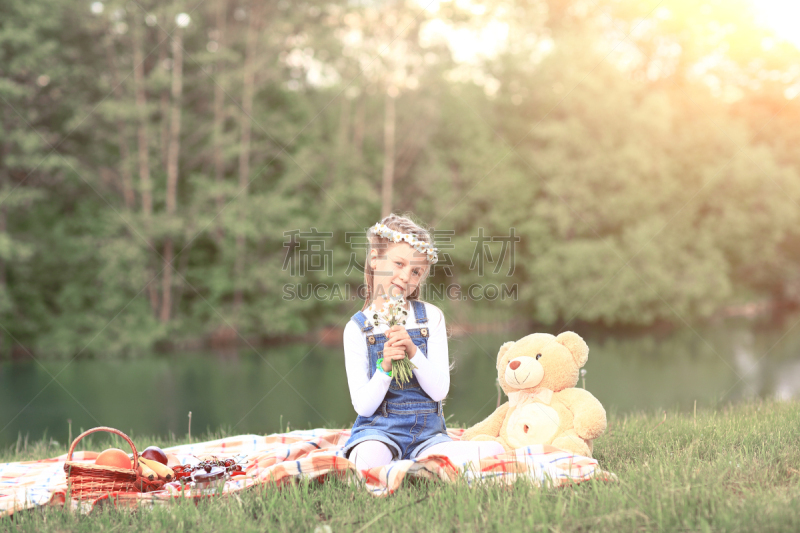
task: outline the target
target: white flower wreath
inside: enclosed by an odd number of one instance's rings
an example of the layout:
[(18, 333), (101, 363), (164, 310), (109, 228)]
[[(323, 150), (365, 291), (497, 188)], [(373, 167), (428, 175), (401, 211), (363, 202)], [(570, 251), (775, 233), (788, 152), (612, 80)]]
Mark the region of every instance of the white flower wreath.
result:
[(438, 249), (434, 247), (429, 243), (419, 239), (416, 235), (401, 233), (386, 226), (386, 225), (377, 222), (369, 231), (372, 233), (388, 239), (395, 243), (399, 243), (401, 241), (405, 241), (421, 253), (425, 254), (428, 262), (434, 265), (438, 260)]

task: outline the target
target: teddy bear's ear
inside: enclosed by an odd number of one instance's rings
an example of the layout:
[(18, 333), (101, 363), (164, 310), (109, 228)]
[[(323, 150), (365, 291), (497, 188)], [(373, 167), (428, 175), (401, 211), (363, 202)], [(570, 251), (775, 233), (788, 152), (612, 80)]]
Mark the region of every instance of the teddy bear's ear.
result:
[(514, 346), (515, 342), (513, 341), (509, 341), (504, 343), (499, 350), (496, 363), (498, 370), (500, 369), (500, 362), (504, 356), (506, 352)]
[(589, 348), (585, 341), (577, 334), (571, 331), (567, 331), (560, 334), (556, 337), (556, 341), (564, 346), (569, 350), (579, 367), (583, 367), (588, 359)]

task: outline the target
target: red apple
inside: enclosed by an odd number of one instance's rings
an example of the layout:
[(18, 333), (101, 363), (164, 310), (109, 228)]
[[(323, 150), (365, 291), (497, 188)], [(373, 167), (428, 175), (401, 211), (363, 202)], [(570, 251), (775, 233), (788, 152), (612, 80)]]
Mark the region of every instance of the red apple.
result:
[(156, 461), (162, 464), (167, 465), (168, 459), (165, 452), (160, 448), (156, 446), (150, 446), (143, 451), (140, 455), (147, 459)]

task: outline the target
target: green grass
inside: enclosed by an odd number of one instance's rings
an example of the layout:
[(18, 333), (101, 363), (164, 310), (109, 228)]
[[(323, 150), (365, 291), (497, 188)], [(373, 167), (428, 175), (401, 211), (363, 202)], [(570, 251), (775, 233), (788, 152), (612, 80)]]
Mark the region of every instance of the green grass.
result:
[[(284, 531), (289, 532), (356, 531), (367, 525), (366, 531), (535, 531), (560, 532), (613, 531), (800, 531), (800, 404), (759, 401), (696, 413), (667, 412), (665, 422), (663, 413), (610, 416), (610, 430), (595, 443), (595, 455), (603, 468), (618, 474), (619, 483), (591, 482), (568, 488), (540, 490), (521, 482), (510, 488), (484, 486), (470, 489), (462, 483), (410, 482), (387, 500), (374, 498), (363, 489), (334, 480), (323, 483), (302, 483), (281, 489), (265, 488), (198, 505), (187, 502), (135, 512), (105, 509), (86, 516), (50, 509), (18, 513), (14, 520), (0, 520), (0, 531)], [(64, 448), (41, 441), (17, 451), (15, 447), (0, 453), (0, 461), (40, 458), (64, 452)], [(134, 441), (148, 444), (160, 441), (138, 438)]]

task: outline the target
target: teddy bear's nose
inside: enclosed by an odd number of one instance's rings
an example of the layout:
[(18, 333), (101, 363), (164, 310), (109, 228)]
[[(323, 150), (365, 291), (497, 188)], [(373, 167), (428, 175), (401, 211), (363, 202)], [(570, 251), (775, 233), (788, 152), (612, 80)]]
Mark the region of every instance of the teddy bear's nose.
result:
[(518, 361), (513, 361), (509, 363), (509, 365), (512, 370), (515, 370), (522, 364)]

